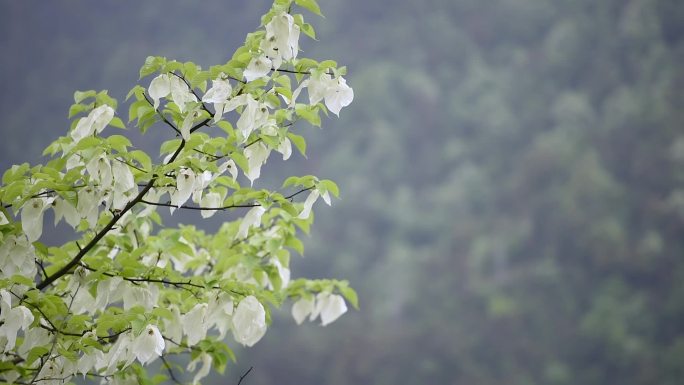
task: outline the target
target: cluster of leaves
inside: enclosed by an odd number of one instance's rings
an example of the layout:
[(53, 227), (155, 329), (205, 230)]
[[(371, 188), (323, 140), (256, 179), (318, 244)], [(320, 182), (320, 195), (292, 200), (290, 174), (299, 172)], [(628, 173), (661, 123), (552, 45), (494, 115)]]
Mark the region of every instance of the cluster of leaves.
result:
[[(304, 252), (297, 232), (308, 231), (313, 220), (312, 207), (320, 197), (328, 204), (340, 193), (335, 183), (312, 176), (287, 178), (280, 191), (253, 188), (264, 164), (274, 150), (289, 159), (293, 143), (303, 156), (307, 147), (303, 137), (293, 132), (299, 121), (320, 125), (320, 113), (338, 112), (353, 100), (353, 92), (343, 77), (346, 69), (333, 62), (298, 57), (300, 31), (315, 38), (314, 29), (292, 10), (299, 6), (320, 15), (315, 0), (277, 0), (262, 20), (262, 28), (250, 35), (227, 63), (204, 70), (190, 61), (185, 63), (150, 56), (140, 70), (140, 78), (153, 77), (147, 86), (136, 85), (127, 96), (131, 99), (127, 124), (116, 114), (117, 102), (104, 91), (76, 92), (69, 115), (75, 118), (67, 135), (55, 140), (43, 153), (51, 157), (44, 165), (16, 165), (3, 174), (0, 200), (0, 380), (11, 383), (61, 384), (80, 374), (113, 382), (158, 383), (170, 378), (176, 381), (175, 368), (164, 357), (188, 353), (195, 384), (213, 368), (222, 371), (233, 354), (224, 341), (229, 331), (240, 344), (252, 347), (264, 334), (270, 321), (269, 305), (279, 306), (287, 299), (296, 300), (292, 312), (297, 322), (319, 318), (325, 326), (347, 311), (345, 299), (357, 307), (357, 297), (346, 281), (290, 279), (290, 251)], [(246, 211), (211, 235), (192, 226), (165, 228), (157, 208), (198, 210), (204, 218), (232, 210)], [(144, 133), (152, 127), (166, 127), (174, 137), (160, 145), (160, 162), (135, 147), (125, 135), (102, 135), (107, 127), (126, 129), (132, 123)], [(52, 210), (55, 224), (64, 221), (74, 229), (76, 239), (54, 248), (41, 243), (45, 213)], [(160, 357), (169, 372), (149, 378), (143, 366)], [(309, 102), (297, 102), (302, 90), (308, 89)], [(307, 195), (301, 203), (295, 199)]]

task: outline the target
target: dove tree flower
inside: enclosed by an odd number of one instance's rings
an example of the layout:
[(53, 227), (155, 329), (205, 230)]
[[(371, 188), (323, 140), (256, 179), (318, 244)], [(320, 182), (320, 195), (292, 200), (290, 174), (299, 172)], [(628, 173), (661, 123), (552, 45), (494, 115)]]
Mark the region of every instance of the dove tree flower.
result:
[[(327, 326), (347, 311), (347, 303), (357, 307), (356, 295), (345, 280), (296, 278), (289, 265), (291, 254), (304, 252), (298, 235), (312, 224), (314, 203), (321, 197), (328, 205), (340, 194), (335, 182), (310, 175), (288, 177), (277, 191), (258, 186), (264, 166), (274, 151), (287, 160), (293, 156), (293, 147), (305, 156), (306, 141), (301, 134), (307, 125), (321, 126), (321, 100), (336, 116), (354, 97), (344, 77), (346, 69), (331, 62), (299, 57), (300, 33), (314, 37), (313, 27), (305, 23), (302, 9), (320, 13), (315, 0), (277, 0), (263, 18), (263, 29), (250, 35), (229, 62), (204, 69), (191, 62), (182, 63), (161, 57), (148, 57), (139, 73), (145, 84), (134, 86), (128, 96), (128, 123), (144, 132), (155, 130), (168, 137), (159, 147), (160, 161), (134, 146), (128, 136), (110, 132), (109, 127), (128, 129), (116, 111), (118, 103), (104, 91), (78, 91), (70, 111), (73, 127), (47, 147), (44, 154), (50, 158), (44, 165), (14, 165), (3, 174), (0, 190), (0, 363), (0, 383), (64, 384), (78, 375), (111, 383), (152, 383), (147, 371), (167, 355), (190, 355), (188, 368), (196, 385), (213, 369), (222, 370), (233, 357), (230, 345), (254, 346), (268, 331), (271, 309), (292, 299), (294, 322), (318, 319)], [(158, 209), (199, 211), (198, 218), (221, 217), (224, 222), (216, 231), (206, 232), (196, 225), (165, 226)], [(42, 234), (60, 223), (74, 230), (70, 240), (58, 247), (42, 244)], [(309, 92), (309, 103), (296, 100), (305, 87)], [(53, 215), (54, 223), (45, 224), (45, 214)], [(165, 373), (173, 377), (172, 366)]]

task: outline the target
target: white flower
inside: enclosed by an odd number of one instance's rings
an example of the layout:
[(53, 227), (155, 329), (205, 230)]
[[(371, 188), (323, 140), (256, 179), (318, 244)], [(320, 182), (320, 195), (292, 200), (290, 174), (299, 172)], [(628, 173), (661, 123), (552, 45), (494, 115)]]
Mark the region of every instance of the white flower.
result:
[(87, 186), (79, 189), (77, 196), (78, 196), (78, 200), (76, 209), (80, 213), (81, 217), (86, 219), (91, 227), (95, 227), (99, 214), (99, 206), (100, 200), (98, 192), (93, 186)]
[(259, 128), (267, 123), (268, 121), (269, 114), (267, 106), (258, 102), (251, 97), (246, 100), (246, 106), (237, 122), (237, 127), (242, 135), (242, 142), (246, 141), (252, 131)]
[(157, 286), (153, 284), (138, 284), (140, 285), (125, 284), (122, 289), (120, 287), (123, 299), (124, 310), (128, 310), (136, 306), (141, 306), (147, 310), (150, 310), (156, 306), (159, 294), (159, 290)]
[(56, 197), (52, 204), (52, 206), (54, 213), (54, 221), (55, 227), (63, 217), (69, 225), (74, 229), (80, 223), (81, 217), (76, 208), (67, 201), (67, 200), (60, 197)]
[(345, 301), (339, 294), (319, 293), (316, 298), (316, 302), (314, 310), (310, 316), (310, 320), (312, 321), (320, 315), (322, 326), (325, 326), (333, 322), (348, 310)]
[(303, 208), (298, 217), (300, 219), (308, 219), (313, 205), (320, 196), (320, 194), (318, 190), (315, 189), (310, 192), (305, 201), (303, 205)]
[(283, 60), (287, 61), (296, 58), (298, 51), (298, 43), (300, 32), (300, 27), (294, 23), (294, 19), (289, 13), (281, 12), (273, 17), (269, 23), (265, 26), (266, 32), (265, 36), (260, 45), (260, 49), (272, 60), (274, 69), (279, 68)]
[(306, 299), (302, 297), (292, 305), (292, 315), (298, 325), (302, 323), (306, 317), (312, 313), (314, 309), (314, 301)]
[(212, 88), (207, 91), (202, 98), (202, 101), (208, 103), (213, 103), (215, 111), (214, 120), (216, 123), (220, 120), (223, 114), (226, 103), (232, 92), (232, 88), (228, 80), (224, 79), (225, 75), (224, 73), (220, 73), (218, 77), (212, 82)]
[(6, 235), (0, 246), (0, 276), (5, 277), (10, 277), (15, 274), (20, 274), (27, 277), (34, 277), (37, 270), (35, 262), (35, 250), (32, 244), (30, 244), (27, 238), (24, 234), (15, 235)]
[(103, 153), (91, 159), (86, 165), (86, 169), (90, 175), (92, 181), (96, 182), (101, 188), (106, 188), (111, 186), (113, 182), (112, 168), (110, 162), (105, 153)]
[(31, 243), (39, 239), (42, 234), (43, 226), (43, 215), (45, 210), (54, 198), (33, 198), (25, 202), (22, 208), (21, 214), (22, 228), (28, 239)]
[(262, 338), (266, 331), (265, 310), (262, 304), (253, 296), (246, 296), (238, 305), (232, 319), (232, 329), (235, 340), (243, 345), (251, 347), (255, 344)]
[(120, 161), (115, 161), (112, 166), (112, 171), (114, 178), (114, 187), (112, 203), (112, 207), (119, 210), (123, 209), (128, 202), (138, 193), (138, 190), (131, 170), (129, 166)]
[[(182, 339), (183, 333), (183, 317), (180, 313), (179, 308), (175, 305), (171, 305), (169, 309), (174, 317), (170, 319), (164, 319), (164, 328), (166, 337), (172, 341), (176, 343), (180, 343)], [(169, 350), (172, 346), (171, 344), (166, 346)]]
[[(212, 192), (205, 195), (202, 199), (201, 203), (201, 207), (206, 208), (216, 208), (220, 207), (223, 200), (220, 194), (216, 192)], [(212, 216), (216, 213), (216, 210), (202, 210), (200, 215), (204, 218), (208, 218)]]
[(11, 307), (11, 294), (5, 290), (0, 290), (0, 337), (4, 337), (7, 341), (2, 352), (9, 352), (15, 347), (17, 334), (20, 329), (26, 331), (34, 319), (34, 317), (30, 310), (24, 306)]
[(312, 77), (308, 83), (308, 88), (310, 103), (312, 105), (316, 104), (325, 98), (325, 105), (330, 111), (339, 116), (340, 109), (349, 105), (353, 100), (353, 89), (346, 84), (346, 80), (341, 76), (333, 80), (330, 74), (324, 73), (317, 77)]
[(107, 105), (102, 105), (92, 110), (86, 117), (79, 120), (75, 128), (71, 131), (71, 136), (74, 142), (78, 142), (82, 139), (95, 133), (100, 133), (104, 128), (113, 118), (114, 114), (114, 110)]
[(189, 312), (182, 316), (182, 320), (183, 330), (187, 337), (187, 345), (193, 346), (206, 337), (208, 326), (206, 318), (208, 305), (205, 303), (199, 303), (192, 308)]
[(153, 79), (150, 84), (148, 88), (148, 95), (153, 99), (154, 105), (154, 110), (158, 109), (160, 102), (160, 98), (168, 96), (171, 91), (170, 79), (168, 74), (161, 74)]
[(181, 79), (177, 76), (173, 75), (169, 75), (170, 85), (170, 90), (173, 102), (178, 106), (180, 112), (183, 113), (186, 107), (186, 104), (197, 101), (197, 99), (191, 91), (186, 83)]
[(260, 177), (260, 170), (263, 165), (269, 157), (271, 149), (261, 142), (258, 142), (248, 147), (244, 150), (244, 154), (248, 161), (248, 171), (245, 176), (250, 180), (251, 184)]
[(5, 225), (9, 223), (9, 222), (5, 214), (1, 211), (0, 212), (0, 225)]
[(189, 371), (194, 371), (198, 363), (202, 363), (201, 367), (198, 371), (193, 378), (192, 384), (194, 385), (198, 384), (200, 380), (208, 375), (211, 368), (212, 358), (209, 354), (205, 353), (201, 353), (199, 356), (188, 364), (187, 369)]
[(208, 305), (208, 312), (207, 317), (210, 327), (216, 327), (219, 331), (219, 338), (223, 339), (226, 333), (230, 328), (231, 322), (231, 318), (234, 309), (234, 305), (231, 297), (227, 294), (222, 292), (219, 295), (212, 298)]
[(145, 329), (133, 342), (133, 348), (135, 356), (140, 363), (144, 365), (152, 361), (161, 355), (165, 346), (165, 342), (157, 326), (153, 325), (147, 325)]
[(273, 264), (276, 268), (278, 272), (281, 282), (280, 289), (286, 289), (289, 284), (291, 276), (291, 273), (289, 269), (281, 264), (279, 260), (274, 258), (272, 262)]
[(171, 196), (171, 203), (173, 206), (180, 207), (189, 199), (193, 192), (195, 184), (195, 174), (192, 169), (187, 168), (183, 168), (178, 172), (176, 180), (176, 185), (177, 189)]
[(248, 83), (256, 79), (266, 76), (271, 71), (272, 65), (272, 61), (266, 56), (263, 55), (258, 57), (252, 58), (243, 73), (243, 75)]
[(197, 101), (197, 99), (184, 81), (177, 76), (169, 74), (161, 74), (152, 80), (148, 89), (148, 94), (153, 100), (155, 110), (159, 108), (160, 100), (161, 98), (166, 97), (170, 94), (173, 101), (178, 107), (181, 113), (185, 112), (186, 104), (188, 103)]
[(245, 238), (247, 235), (250, 228), (255, 227), (259, 227), (261, 223), (261, 218), (266, 210), (261, 206), (257, 206), (250, 209), (242, 220), (240, 224), (237, 236), (238, 239)]

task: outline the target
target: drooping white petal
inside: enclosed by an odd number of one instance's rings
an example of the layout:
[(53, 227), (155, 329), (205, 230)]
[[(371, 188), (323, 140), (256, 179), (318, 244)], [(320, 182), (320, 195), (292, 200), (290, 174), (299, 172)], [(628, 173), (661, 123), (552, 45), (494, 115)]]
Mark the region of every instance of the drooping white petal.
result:
[(151, 324), (146, 326), (145, 330), (137, 337), (133, 343), (135, 356), (140, 363), (144, 365), (152, 361), (161, 355), (165, 346), (165, 342), (157, 326)]
[(330, 195), (328, 191), (325, 191), (321, 196), (326, 204), (329, 206), (331, 206), (331, 200)]
[(7, 340), (3, 352), (11, 351), (15, 347), (18, 330), (27, 330), (34, 319), (33, 315), (27, 307), (23, 306), (18, 306), (10, 310), (7, 306), (3, 306), (3, 312), (0, 316), (0, 321), (4, 322), (0, 326), (0, 337), (5, 337)]
[(308, 82), (308, 86), (307, 88), (309, 96), (310, 104), (314, 105), (318, 103), (325, 98), (328, 93), (329, 93), (329, 89), (333, 86), (334, 82), (333, 78), (328, 74), (322, 74), (317, 77), (311, 77)]
[(321, 302), (320, 312), (321, 322), (322, 326), (325, 326), (333, 322), (348, 310), (345, 301), (340, 295), (334, 294), (324, 296), (322, 299), (317, 298), (317, 301)]
[(171, 204), (174, 206), (179, 207), (185, 203), (190, 197), (193, 191), (195, 183), (195, 174), (192, 170), (188, 168), (184, 168), (179, 171), (176, 180), (176, 185), (177, 189), (171, 196)]
[(243, 75), (248, 83), (256, 79), (266, 76), (271, 71), (272, 65), (272, 61), (267, 57), (263, 55), (255, 58), (252, 58), (243, 73)]
[(33, 198), (24, 203), (21, 213), (22, 228), (30, 243), (39, 239), (42, 234), (43, 226), (43, 216), (46, 205), (46, 198)]
[(195, 385), (199, 383), (199, 381), (208, 375), (211, 368), (212, 361), (212, 357), (206, 353), (202, 353), (197, 358), (190, 362), (186, 369), (189, 371), (194, 371), (198, 363), (202, 362), (202, 365), (193, 378), (192, 384)]
[(234, 182), (237, 178), (238, 174), (238, 170), (236, 165), (234, 161), (232, 159), (222, 164), (225, 165), (225, 169), (230, 173), (233, 180)]
[(216, 327), (219, 331), (219, 338), (223, 339), (230, 328), (232, 315), (234, 310), (234, 305), (231, 297), (225, 293), (222, 292), (217, 296), (213, 298), (209, 303), (209, 310), (207, 317), (210, 327)]
[(74, 142), (78, 142), (82, 139), (96, 132), (98, 133), (102, 131), (107, 124), (111, 121), (114, 115), (114, 110), (107, 105), (101, 105), (90, 112), (87, 116), (80, 119), (75, 127), (70, 134)]
[(283, 266), (278, 259), (274, 259), (273, 264), (276, 268), (278, 272), (281, 283), (279, 290), (280, 289), (285, 289), (289, 285), (291, 274), (290, 270), (286, 267)]
[(297, 88), (293, 91), (291, 100), (287, 103), (289, 107), (294, 107), (295, 104), (298, 97), (303, 89), (308, 86), (309, 82), (309, 79), (306, 79), (299, 84)]
[(267, 106), (260, 103), (250, 97), (246, 102), (246, 106), (237, 122), (237, 127), (242, 137), (242, 142), (246, 141), (251, 132), (267, 123), (268, 121), (269, 114)]
[(103, 153), (98, 156), (90, 160), (86, 165), (86, 169), (90, 175), (91, 181), (95, 182), (103, 188), (111, 186), (113, 180), (112, 175), (111, 163), (104, 153)]
[(354, 94), (352, 88), (347, 85), (345, 80), (342, 76), (337, 79), (337, 85), (330, 88), (325, 97), (325, 104), (328, 109), (336, 115), (339, 115), (341, 108), (348, 106), (353, 100)]
[(239, 227), (239, 230), (237, 234), (237, 238), (240, 239), (246, 237), (250, 228), (255, 227), (259, 227), (261, 223), (261, 218), (266, 210), (261, 206), (258, 206), (251, 208), (242, 220)]
[(262, 166), (268, 158), (271, 150), (262, 142), (258, 142), (249, 147), (244, 150), (244, 154), (248, 161), (248, 166), (249, 168), (246, 176), (250, 181), (253, 185), (254, 180), (258, 179), (260, 175), (260, 170)]
[(208, 326), (206, 318), (208, 305), (205, 303), (201, 303), (196, 305), (187, 313), (182, 318), (183, 330), (187, 337), (187, 345), (193, 346), (206, 337)]
[[(201, 206), (205, 208), (219, 208), (222, 202), (222, 198), (220, 194), (216, 192), (212, 192), (207, 194), (203, 197), (201, 202)], [(216, 210), (202, 210), (200, 215), (204, 218), (208, 218), (212, 216), (216, 213)]]
[(232, 88), (228, 80), (222, 78), (226, 75), (222, 73), (212, 82), (212, 87), (203, 95), (202, 100), (203, 102), (212, 103), (223, 103), (227, 101), (231, 94)]
[(184, 113), (186, 109), (186, 104), (197, 101), (197, 99), (191, 91), (188, 86), (183, 80), (178, 77), (174, 75), (169, 75), (170, 87), (171, 96), (173, 101), (178, 107), (180, 112)]
[(283, 155), (283, 160), (288, 160), (292, 153), (292, 145), (290, 140), (286, 137), (284, 137), (279, 144), (277, 151)]
[(0, 225), (5, 225), (9, 223), (8, 219), (7, 218), (4, 213), (0, 211)]
[(97, 190), (91, 186), (80, 188), (77, 194), (78, 200), (76, 209), (81, 217), (86, 219), (91, 227), (95, 227), (99, 213), (99, 202), (100, 202)]
[(107, 105), (103, 105), (94, 109), (91, 113), (93, 116), (93, 120), (92, 129), (94, 133), (99, 133), (110, 123), (113, 118), (115, 113), (114, 109)]
[[(183, 334), (183, 318), (177, 306), (173, 304), (170, 308), (173, 318), (171, 319), (164, 319), (164, 328), (166, 337), (175, 342), (180, 344)], [(167, 350), (173, 346), (171, 344), (167, 345)]]
[(319, 198), (320, 194), (318, 190), (314, 189), (309, 194), (306, 199), (304, 203), (303, 208), (298, 217), (300, 219), (305, 219), (309, 218), (311, 210), (313, 205), (316, 201)]
[(157, 286), (153, 284), (145, 284), (135, 285), (128, 284), (124, 285), (122, 291), (124, 310), (129, 310), (135, 306), (141, 306), (147, 310), (150, 310), (157, 305), (159, 290)]
[(212, 83), (212, 88), (205, 93), (202, 98), (202, 102), (213, 103), (215, 111), (214, 120), (216, 123), (220, 120), (224, 112), (226, 103), (232, 92), (232, 88), (228, 80), (229, 79), (223, 79), (226, 75), (222, 72)]
[(150, 84), (148, 88), (148, 94), (153, 100), (155, 110), (159, 108), (160, 99), (169, 95), (171, 91), (171, 86), (169, 76), (168, 74), (161, 74), (153, 79)]
[(298, 325), (302, 323), (306, 317), (310, 315), (314, 309), (314, 301), (306, 299), (302, 297), (292, 305), (292, 315)]
[(232, 319), (232, 329), (235, 340), (244, 345), (250, 347), (257, 343), (263, 336), (266, 331), (265, 310), (262, 304), (253, 296), (246, 296), (238, 305)]

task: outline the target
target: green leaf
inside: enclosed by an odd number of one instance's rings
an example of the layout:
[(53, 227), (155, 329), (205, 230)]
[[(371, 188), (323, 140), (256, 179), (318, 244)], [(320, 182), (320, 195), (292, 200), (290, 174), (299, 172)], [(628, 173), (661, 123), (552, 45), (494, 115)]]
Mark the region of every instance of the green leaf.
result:
[(151, 164), (151, 160), (149, 156), (143, 151), (139, 150), (135, 150), (128, 153), (128, 155), (133, 159), (139, 163), (144, 170), (150, 171), (152, 167)]
[(304, 104), (299, 104), (299, 103), (295, 105), (295, 113), (300, 117), (304, 119), (311, 124), (316, 127), (320, 127), (321, 121), (318, 108), (316, 106), (312, 106)]
[(26, 365), (30, 365), (34, 362), (39, 358), (49, 353), (50, 351), (49, 347), (43, 346), (37, 346), (32, 348), (29, 352), (25, 363)]
[(74, 96), (74, 101), (75, 103), (79, 103), (88, 98), (91, 98), (96, 96), (97, 92), (93, 90), (89, 90), (87, 91), (75, 91)]
[(295, 3), (300, 6), (319, 16), (323, 16), (317, 3), (316, 0), (295, 0)]
[(285, 246), (289, 247), (296, 251), (301, 255), (305, 254), (304, 253), (304, 247), (303, 242), (294, 236), (289, 236), (285, 242)]
[(340, 292), (345, 298), (348, 301), (354, 306), (354, 308), (358, 310), (359, 308), (358, 302), (358, 298), (357, 294), (354, 289), (346, 285), (338, 285), (338, 289)]
[(300, 30), (306, 35), (315, 40), (316, 40), (316, 33), (312, 25), (308, 23), (302, 23), (301, 27), (300, 25)]
[(306, 142), (304, 137), (290, 132), (287, 135), (287, 136), (295, 146), (302, 155), (302, 156), (306, 157)]
[(128, 138), (122, 135), (110, 135), (105, 141), (113, 148), (121, 152), (125, 152), (127, 147), (130, 147), (132, 144)]
[(334, 197), (339, 198), (339, 189), (336, 183), (330, 180), (322, 180), (319, 182), (319, 186), (323, 186), (325, 190), (326, 191), (330, 192)]
[(140, 79), (153, 73), (159, 70), (166, 62), (166, 58), (152, 56), (148, 56), (145, 61), (144, 65), (141, 68), (139, 73), (140, 75)]
[(113, 127), (122, 129), (126, 129), (126, 127), (122, 120), (118, 117), (114, 117), (110, 122), (109, 125)]

